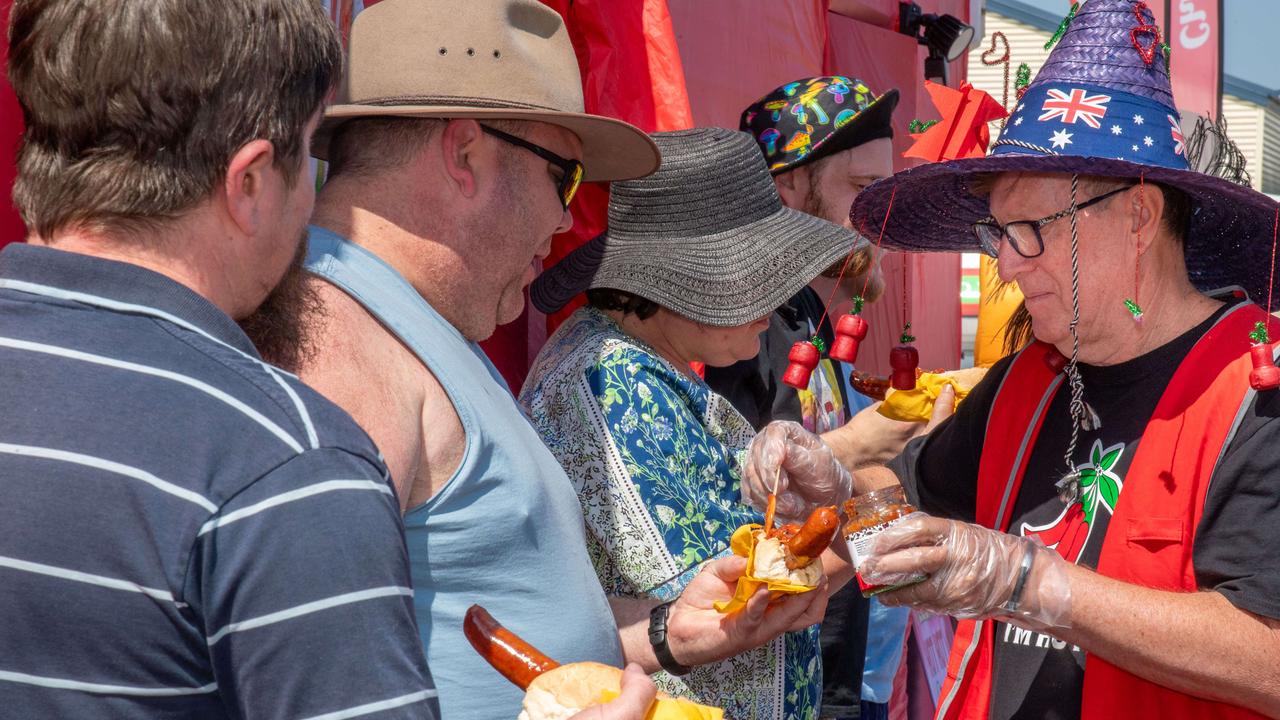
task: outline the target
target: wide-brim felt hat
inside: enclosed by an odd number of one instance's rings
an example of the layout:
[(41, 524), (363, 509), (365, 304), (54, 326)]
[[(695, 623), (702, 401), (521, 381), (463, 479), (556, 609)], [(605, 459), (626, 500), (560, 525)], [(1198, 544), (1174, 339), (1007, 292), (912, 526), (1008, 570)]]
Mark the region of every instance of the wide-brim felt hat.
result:
[[(1222, 178), (1191, 170), (1186, 159), (1184, 139), (1173, 102), (1166, 64), (1158, 49), (1148, 64), (1133, 40), (1146, 47), (1154, 36), (1148, 31), (1132, 32), (1140, 27), (1133, 0), (1091, 0), (1084, 4), (1009, 118), (989, 156), (918, 166), (875, 183), (861, 192), (850, 210), (854, 228), (883, 229), (883, 246), (904, 251), (980, 251), (973, 224), (990, 216), (986, 184), (979, 179), (997, 173), (1049, 173), (1101, 176), (1169, 186), (1185, 193), (1193, 207), (1185, 239), (1185, 257), (1190, 280), (1203, 291), (1239, 285), (1255, 299), (1267, 296), (1271, 281), (1271, 248), (1278, 204), (1266, 195)], [(1145, 25), (1153, 25), (1149, 11), (1140, 10)]]
[(895, 88), (877, 96), (862, 80), (841, 76), (818, 76), (799, 80), (779, 86), (747, 107), (741, 115), (739, 129), (751, 133), (765, 157), (771, 173), (775, 175), (786, 172), (876, 139), (892, 137), (892, 114), (899, 101), (899, 93)]
[(559, 13), (536, 0), (384, 0), (358, 14), (351, 27), (348, 58), (334, 104), (328, 107), (312, 142), (312, 155), (326, 160), (335, 129), (354, 118), (385, 117), (537, 121), (566, 128), (581, 139), (585, 181), (625, 180), (652, 173), (661, 161), (655, 145), (644, 131), (620, 120), (585, 113), (579, 69), (570, 38)]
[(664, 159), (658, 171), (645, 178), (615, 183), (610, 187), (609, 230), (575, 250), (537, 278), (530, 288), (531, 303), (543, 313), (557, 312), (578, 294), (593, 287), (621, 290), (649, 300), (694, 321), (713, 326), (739, 326), (767, 316), (827, 268), (868, 242), (847, 228), (783, 206), (760, 152), (748, 134), (721, 128), (699, 128), (653, 135)]

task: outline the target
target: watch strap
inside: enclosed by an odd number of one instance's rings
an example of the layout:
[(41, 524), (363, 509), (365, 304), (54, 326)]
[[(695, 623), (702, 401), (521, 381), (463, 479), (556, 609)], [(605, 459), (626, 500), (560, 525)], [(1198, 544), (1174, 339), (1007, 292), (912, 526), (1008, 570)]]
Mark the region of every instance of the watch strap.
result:
[(673, 601), (669, 601), (658, 605), (651, 610), (648, 636), (655, 655), (662, 668), (668, 673), (675, 676), (680, 676), (688, 674), (692, 668), (681, 664), (675, 659), (670, 650), (667, 639), (667, 622), (669, 609)]

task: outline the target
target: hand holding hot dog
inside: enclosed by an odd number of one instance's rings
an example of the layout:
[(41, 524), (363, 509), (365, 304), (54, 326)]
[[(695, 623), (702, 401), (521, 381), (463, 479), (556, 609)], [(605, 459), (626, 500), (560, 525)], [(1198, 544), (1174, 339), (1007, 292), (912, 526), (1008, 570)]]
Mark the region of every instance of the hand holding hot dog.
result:
[(801, 630), (821, 621), (824, 616), (829, 592), (826, 578), (822, 578), (813, 591), (778, 598), (771, 603), (769, 591), (762, 587), (753, 595), (741, 611), (725, 615), (717, 610), (714, 603), (727, 601), (734, 596), (738, 580), (746, 571), (747, 560), (743, 557), (729, 556), (709, 562), (689, 584), (671, 608), (668, 621), (668, 641), (673, 655), (682, 664), (692, 666), (716, 662), (764, 645), (785, 632)]

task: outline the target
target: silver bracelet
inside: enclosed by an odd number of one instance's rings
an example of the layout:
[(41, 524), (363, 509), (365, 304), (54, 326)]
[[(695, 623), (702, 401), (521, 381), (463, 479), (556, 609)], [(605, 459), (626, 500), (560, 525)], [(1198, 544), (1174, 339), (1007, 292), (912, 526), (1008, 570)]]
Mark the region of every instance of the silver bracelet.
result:
[(1033, 565), (1036, 549), (1035, 545), (1028, 543), (1014, 588), (1009, 598), (1000, 608), (1005, 613), (1009, 615), (1015, 614), (1020, 604), (1028, 576)]

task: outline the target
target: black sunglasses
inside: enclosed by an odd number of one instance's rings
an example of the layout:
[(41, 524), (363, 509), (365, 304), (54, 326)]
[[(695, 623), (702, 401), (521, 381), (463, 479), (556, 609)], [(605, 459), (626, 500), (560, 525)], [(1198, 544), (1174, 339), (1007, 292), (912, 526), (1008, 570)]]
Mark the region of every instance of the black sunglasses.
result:
[[(1040, 232), (1041, 227), (1071, 214), (1072, 208), (1068, 208), (1038, 220), (1028, 221), (1017, 221), (1002, 225), (990, 216), (973, 224), (973, 230), (979, 241), (983, 252), (993, 258), (997, 258), (1001, 240), (1007, 237), (1012, 248), (1021, 256), (1028, 259), (1040, 256), (1044, 251), (1044, 242)], [(1113, 190), (1076, 205), (1075, 209), (1079, 211), (1101, 202), (1117, 194), (1130, 189), (1131, 185)]]
[(558, 181), (557, 192), (563, 208), (567, 210), (581, 183), (585, 168), (580, 161), (567, 159), (545, 148), (515, 136), (482, 124), (481, 128), (486, 133), (512, 145), (526, 149), (559, 168), (563, 172)]

